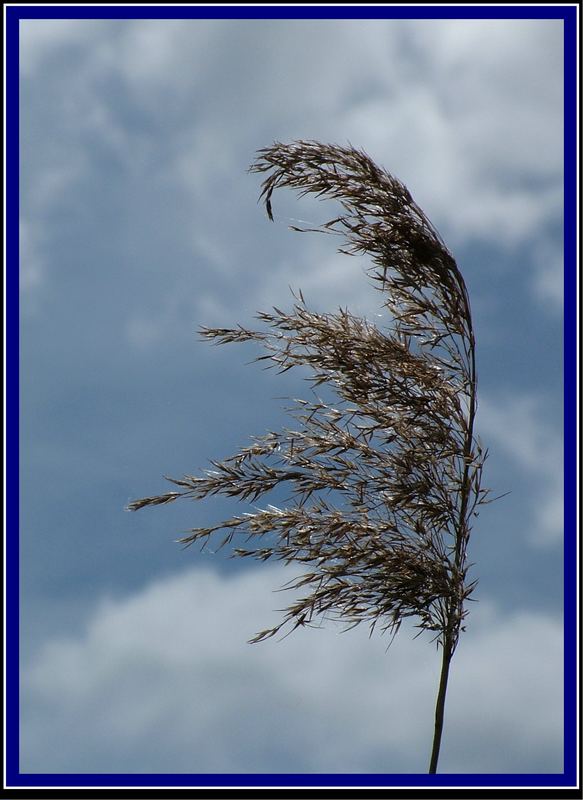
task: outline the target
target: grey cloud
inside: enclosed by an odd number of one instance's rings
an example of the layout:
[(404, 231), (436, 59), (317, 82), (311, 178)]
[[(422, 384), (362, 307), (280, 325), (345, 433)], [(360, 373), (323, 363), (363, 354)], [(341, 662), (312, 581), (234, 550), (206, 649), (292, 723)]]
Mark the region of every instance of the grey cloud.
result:
[[(403, 630), (386, 653), (387, 642), (360, 629), (341, 635), (335, 627), (301, 632), (278, 642), (253, 647), (244, 643), (258, 628), (269, 624), (283, 599), (271, 592), (289, 576), (282, 567), (266, 567), (225, 579), (199, 567), (155, 582), (125, 599), (105, 602), (93, 613), (79, 637), (49, 641), (24, 671), (23, 767), (26, 771), (217, 772), (424, 772), (431, 731), (433, 703), (439, 663), (434, 647)], [(469, 633), (463, 638), (453, 675), (442, 771), (447, 772), (549, 772), (561, 770), (561, 625), (556, 619), (523, 611), (502, 618), (488, 602), (472, 613)]]
[[(76, 191), (105, 167), (125, 174), (125, 187), (148, 180), (154, 191), (172, 191), (196, 225), (184, 225), (180, 241), (197, 258), (207, 259), (208, 248), (200, 250), (197, 229), (204, 229), (207, 242), (222, 251), (218, 262), (241, 269), (241, 254), (225, 243), (224, 227), (239, 218), (238, 243), (244, 247), (258, 228), (243, 229), (254, 212), (254, 184), (243, 174), (256, 148), (278, 138), (310, 137), (355, 142), (407, 182), (419, 202), (454, 247), (476, 239), (507, 247), (539, 239), (561, 210), (561, 40), (559, 27), (550, 21), (296, 21), (177, 20), (96, 21), (72, 24), (49, 21), (25, 21), (22, 40), (25, 77), (49, 65), (60, 80), (49, 82), (47, 96), (53, 99), (30, 130), (52, 131), (50, 149), (41, 141), (30, 166), (24, 170), (23, 213), (36, 239), (45, 239), (51, 221), (34, 200), (48, 180), (75, 167)], [(310, 205), (296, 209), (291, 200), (280, 205), (282, 216), (308, 216)], [(167, 308), (179, 302), (181, 280), (165, 286)], [(52, 205), (72, 189), (71, 181), (51, 191)], [(240, 286), (248, 294), (257, 287), (250, 268)], [(29, 110), (37, 83), (25, 84), (23, 97)], [(131, 342), (141, 340), (139, 319), (128, 327)], [(223, 302), (203, 288), (206, 304), (220, 308)], [(281, 273), (287, 268), (275, 257), (274, 268)], [(217, 270), (217, 261), (209, 261), (208, 269)], [(540, 271), (532, 282), (541, 287)]]
[(564, 523), (563, 439), (559, 419), (554, 423), (540, 397), (528, 394), (508, 394), (504, 397), (481, 399), (479, 415), (480, 427), (484, 435), (489, 441), (536, 481), (538, 489), (523, 506), (530, 509), (525, 527), (529, 543), (547, 547), (559, 544), (563, 541)]

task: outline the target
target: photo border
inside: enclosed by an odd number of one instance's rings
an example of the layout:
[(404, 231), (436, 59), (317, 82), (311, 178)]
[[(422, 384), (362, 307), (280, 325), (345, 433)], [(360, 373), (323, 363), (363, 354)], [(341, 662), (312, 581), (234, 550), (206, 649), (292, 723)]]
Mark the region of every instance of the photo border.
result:
[[(233, 794), (260, 793), (291, 787), (321, 790), (344, 787), (351, 796), (360, 796), (355, 790), (376, 794), (375, 789), (406, 789), (406, 797), (446, 796), (468, 795), (467, 789), (529, 789), (528, 797), (571, 796), (566, 792), (580, 788), (578, 693), (579, 659), (579, 625), (578, 472), (578, 294), (578, 197), (578, 124), (579, 9), (577, 4), (487, 5), (418, 5), (296, 4), (282, 5), (270, 4), (162, 5), (5, 5), (5, 215), (6, 237), (5, 270), (5, 575), (5, 768), (4, 789), (28, 787), (46, 795), (46, 789), (113, 788), (141, 788), (140, 796), (167, 796), (167, 789), (240, 789)], [(18, 442), (19, 420), (19, 244), (18, 240), (19, 180), (19, 27), (20, 19), (66, 19), (90, 19), (265, 19), (562, 19), (564, 23), (564, 259), (564, 445), (565, 491), (564, 631), (565, 635), (564, 700), (564, 772), (560, 774), (387, 774), (62, 774), (20, 773), (19, 768), (19, 464)], [(142, 791), (146, 788), (164, 789), (166, 793)]]

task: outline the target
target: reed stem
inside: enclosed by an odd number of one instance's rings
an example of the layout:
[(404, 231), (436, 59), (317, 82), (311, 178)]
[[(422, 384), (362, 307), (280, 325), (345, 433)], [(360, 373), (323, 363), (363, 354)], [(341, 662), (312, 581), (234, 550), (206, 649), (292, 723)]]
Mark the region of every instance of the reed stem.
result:
[(449, 671), (452, 655), (452, 649), (449, 641), (444, 644), (440, 680), (437, 698), (436, 702), (434, 732), (430, 764), (429, 770), (429, 774), (436, 774), (440, 750), (444, 720), (444, 713)]

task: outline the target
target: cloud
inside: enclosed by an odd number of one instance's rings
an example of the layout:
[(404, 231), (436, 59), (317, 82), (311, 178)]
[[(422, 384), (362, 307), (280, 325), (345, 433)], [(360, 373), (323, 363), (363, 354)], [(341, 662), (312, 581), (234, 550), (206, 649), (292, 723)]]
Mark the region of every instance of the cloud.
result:
[(28, 77), (41, 68), (46, 67), (47, 60), (67, 47), (83, 45), (95, 35), (96, 30), (95, 21), (72, 19), (26, 19), (20, 21), (20, 67), (24, 75)]
[(22, 291), (29, 292), (33, 290), (41, 283), (43, 278), (42, 245), (39, 239), (38, 231), (35, 231), (29, 221), (25, 219), (21, 219), (19, 229), (19, 243), (21, 259), (20, 262), (20, 286)]
[[(49, 640), (30, 662), (23, 672), (22, 770), (26, 772), (351, 772), (425, 772), (429, 746), (439, 661), (435, 647), (403, 630), (386, 653), (387, 641), (359, 629), (342, 634), (335, 627), (297, 632), (283, 640), (252, 647), (244, 642), (260, 628), (270, 625), (287, 597), (271, 592), (290, 576), (282, 567), (265, 565), (230, 577), (222, 577), (201, 566), (155, 581), (136, 594), (102, 603), (89, 618), (81, 636)], [(442, 772), (552, 772), (561, 770), (562, 632), (559, 620), (523, 611), (501, 617), (493, 605), (481, 604), (472, 612), (470, 628), (460, 645), (453, 668), (441, 765)]]
[(545, 241), (537, 249), (534, 261), (535, 265), (535, 276), (533, 290), (545, 308), (549, 311), (562, 314), (564, 301), (564, 260), (562, 246), (562, 242)]
[(534, 480), (538, 490), (533, 491), (531, 483), (527, 506), (531, 509), (530, 541), (535, 545), (548, 546), (562, 542), (564, 530), (564, 493), (563, 444), (562, 431), (551, 420), (542, 400), (536, 396), (528, 395), (507, 394), (496, 398), (488, 397), (480, 399), (479, 426), (485, 440), (489, 441), (518, 467), (524, 471), (530, 480)]
[(158, 103), (161, 95), (170, 92), (175, 95), (199, 83), (208, 70), (210, 62), (217, 57), (215, 37), (221, 24), (215, 20), (144, 20), (133, 21), (120, 27), (120, 33), (117, 45), (117, 64), (124, 79), (144, 104)]
[[(541, 222), (555, 215), (561, 206), (562, 150), (562, 33), (559, 21), (424, 20), (391, 24), (401, 35), (397, 68), (385, 77), (386, 90), (344, 109), (340, 127), (351, 140), (369, 148), (407, 182), (420, 203), (453, 241), (489, 240), (507, 245), (528, 241), (540, 228)], [(395, 36), (387, 47), (398, 46)]]
[[(224, 245), (226, 222), (235, 240), (244, 226), (256, 211), (252, 198), (254, 183), (243, 175), (255, 149), (279, 138), (314, 137), (362, 146), (409, 185), (417, 201), (439, 227), (452, 247), (479, 239), (505, 247), (544, 245), (542, 232), (561, 209), (562, 147), (562, 35), (559, 21), (515, 20), (356, 20), (182, 20), (88, 21), (28, 20), (23, 22), (22, 51), (24, 77), (59, 74), (59, 91), (50, 111), (51, 148), (22, 193), (26, 222), (44, 239), (46, 220), (28, 209), (48, 172), (81, 164), (88, 180), (103, 172), (103, 156), (130, 176), (144, 176), (159, 193), (172, 187), (195, 224), (184, 227), (182, 244), (200, 259), (200, 230), (233, 274), (242, 270), (242, 260)], [(258, 270), (266, 271), (256, 251), (245, 250), (248, 264), (234, 303), (257, 296)], [(129, 341), (158, 341), (166, 324), (149, 320), (147, 335), (142, 321), (128, 323)], [(555, 272), (543, 267), (535, 273), (533, 289), (557, 297)], [(184, 290), (181, 281), (164, 287), (167, 307), (175, 305)], [(205, 288), (201, 292), (205, 307), (224, 308), (225, 301)], [(291, 271), (284, 255), (274, 265), (273, 274)], [(39, 81), (25, 82), (24, 105)], [(49, 195), (56, 203), (65, 190), (57, 188)], [(329, 285), (312, 289), (325, 299)], [(216, 270), (216, 260), (210, 259), (205, 268)], [(298, 208), (294, 215), (305, 216), (305, 204)]]
[(51, 251), (50, 241), (53, 230), (51, 222), (62, 200), (80, 174), (79, 164), (70, 164), (61, 168), (51, 167), (40, 169), (24, 190), (29, 195), (30, 201), (23, 204), (19, 224), (19, 264), (20, 288), (23, 312), (29, 315), (35, 313), (47, 278), (48, 264), (51, 258), (46, 255)]

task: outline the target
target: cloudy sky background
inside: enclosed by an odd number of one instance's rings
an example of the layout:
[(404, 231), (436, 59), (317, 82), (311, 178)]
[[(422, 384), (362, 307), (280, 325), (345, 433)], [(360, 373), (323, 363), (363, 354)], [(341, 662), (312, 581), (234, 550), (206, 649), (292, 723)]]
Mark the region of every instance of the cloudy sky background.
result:
[(403, 181), (443, 235), (467, 279), (475, 319), (480, 377), (479, 434), (490, 450), (484, 483), (505, 498), (483, 510), (475, 527), (471, 555), (480, 583), (465, 636), (454, 661), (440, 768), (444, 773), (562, 772), (562, 300), (562, 23), (558, 21), (28, 20), (21, 22), (21, 574), (22, 687), (21, 770), (28, 772), (286, 772), (423, 773), (427, 768), (439, 659), (435, 646), (403, 629), (387, 653), (387, 641), (358, 630), (341, 635), (332, 625), (252, 647), (245, 641), (273, 620), (287, 598), (274, 592), (290, 575), (282, 566), (232, 561), (221, 554), (184, 551), (173, 541), (183, 530), (229, 515), (234, 507), (222, 499), (124, 514), (128, 500), (165, 490), (162, 474), (191, 473), (247, 444), (247, 437), (285, 424), (283, 396), (303, 396), (307, 388), (293, 371), (280, 376), (248, 364), (257, 352), (244, 346), (217, 349), (197, 340), (197, 325), (251, 323), (255, 310), (291, 305), (290, 284), (315, 308), (332, 310), (341, 304), (372, 318), (379, 302), (358, 261), (337, 254), (329, 238), (289, 232), (296, 219), (324, 222), (331, 209), (286, 194), (274, 197), (275, 225), (257, 205), (259, 178), (245, 173), (256, 149), (278, 139), (311, 138), (360, 146)]

